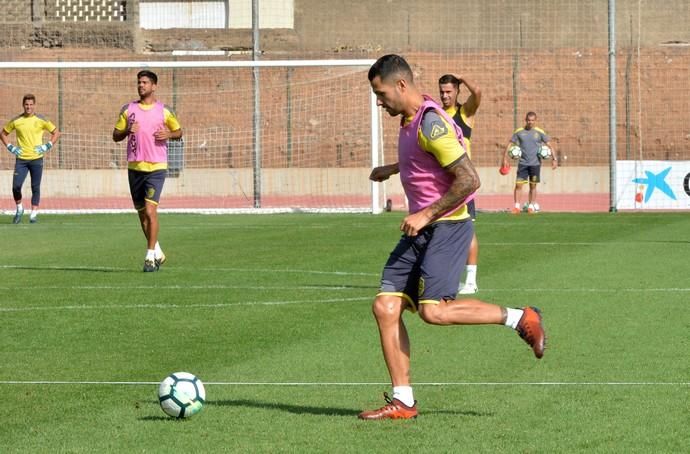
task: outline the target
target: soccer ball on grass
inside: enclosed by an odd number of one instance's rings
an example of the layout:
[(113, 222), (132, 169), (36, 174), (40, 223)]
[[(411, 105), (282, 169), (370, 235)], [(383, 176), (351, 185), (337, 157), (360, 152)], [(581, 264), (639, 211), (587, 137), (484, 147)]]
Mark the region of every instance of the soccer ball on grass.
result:
[(158, 390), (159, 401), (161, 408), (167, 415), (177, 418), (188, 418), (198, 413), (202, 409), (206, 396), (204, 386), (200, 379), (191, 373), (183, 372), (176, 372), (166, 377), (160, 384)]

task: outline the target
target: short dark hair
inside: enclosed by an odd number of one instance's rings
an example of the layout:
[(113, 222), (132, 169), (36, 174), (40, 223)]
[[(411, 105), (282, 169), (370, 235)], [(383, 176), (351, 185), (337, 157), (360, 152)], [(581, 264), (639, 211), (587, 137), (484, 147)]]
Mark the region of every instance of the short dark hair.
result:
[(142, 77), (146, 77), (151, 80), (154, 84), (157, 84), (158, 79), (157, 75), (153, 72), (149, 70), (142, 70), (137, 73), (137, 80), (141, 78)]
[(393, 54), (389, 54), (381, 57), (372, 65), (368, 73), (368, 78), (370, 82), (376, 77), (378, 76), (383, 80), (394, 74), (399, 74), (409, 82), (413, 82), (413, 74), (409, 65), (403, 57)]
[(34, 95), (29, 93), (23, 96), (22, 103), (23, 105), (27, 100), (31, 100), (34, 101), (35, 104), (36, 100), (36, 99)]
[(525, 119), (530, 118), (528, 117), (532, 117), (537, 118), (537, 114), (535, 112), (531, 111), (529, 111), (526, 115)]
[(459, 88), (460, 82), (458, 78), (451, 74), (444, 74), (446, 75), (441, 76), (438, 81), (439, 85), (444, 84), (448, 84), (448, 83), (452, 84), (455, 88)]

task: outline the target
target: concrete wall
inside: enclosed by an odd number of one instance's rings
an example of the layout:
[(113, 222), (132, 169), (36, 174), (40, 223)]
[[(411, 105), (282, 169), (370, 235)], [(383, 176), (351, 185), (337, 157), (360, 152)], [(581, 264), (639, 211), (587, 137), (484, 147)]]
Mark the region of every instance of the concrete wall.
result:
[[(505, 49), (574, 48), (607, 47), (608, 3), (602, 0), (587, 0), (576, 2), (569, 0), (524, 0), (520, 1), (494, 0), (458, 3), (450, 0), (423, 2), (417, 0), (377, 1), (345, 0), (335, 1), (313, 0), (294, 0), (294, 29), (266, 30), (261, 33), (262, 49), (269, 52), (285, 52), (370, 53), (384, 50), (402, 52), (439, 52), (462, 49)], [(191, 30), (143, 31), (138, 29), (139, 4), (154, 0), (109, 0), (92, 5), (88, 2), (81, 8), (85, 14), (78, 16), (60, 12), (68, 9), (66, 0), (60, 9), (54, 1), (30, 0), (4, 0), (2, 17), (3, 32), (0, 36), (0, 46), (30, 46), (59, 47), (66, 46), (131, 48), (137, 50), (167, 51), (173, 49), (246, 49), (251, 47), (251, 30)], [(684, 0), (667, 0), (655, 8), (648, 4), (640, 8), (637, 0), (617, 0), (617, 38), (619, 45), (637, 44), (638, 35), (643, 48), (669, 42), (690, 43), (690, 3)], [(127, 13), (120, 24), (105, 21), (113, 8), (122, 8)], [(644, 32), (638, 34), (638, 10)], [(34, 36), (35, 28), (43, 28), (42, 36)]]
[[(479, 2), (459, 2), (451, 0), (437, 0), (430, 2), (410, 0), (386, 1), (346, 1), (330, 2), (327, 9), (320, 0), (296, 0), (296, 29), (302, 45), (323, 48), (337, 44), (345, 48), (364, 50), (381, 48), (385, 50), (438, 52), (449, 49), (552, 48), (606, 47), (608, 42), (608, 16), (607, 1), (537, 0), (508, 1), (504, 0), (486, 0)], [(669, 0), (658, 7), (642, 6), (639, 19), (645, 32), (641, 35), (641, 45), (646, 47), (669, 41), (690, 42), (690, 7), (686, 0)], [(632, 31), (636, 43), (637, 33), (638, 0), (617, 0), (616, 5), (617, 39), (620, 46), (629, 43)]]
[[(294, 0), (294, 29), (264, 30), (261, 34), (261, 49), (268, 52), (342, 53), (419, 52), (442, 52), (463, 49), (472, 50), (566, 48), (606, 48), (608, 41), (608, 11), (606, 0), (592, 0), (576, 2), (569, 0), (525, 0), (521, 1), (491, 0), (459, 3), (451, 0), (436, 0), (429, 2), (414, 0), (379, 1), (344, 0), (338, 1)], [(620, 46), (626, 46), (632, 42), (637, 45), (638, 34), (643, 48), (669, 42), (690, 42), (690, 5), (685, 0), (670, 0), (663, 3), (663, 8), (644, 7), (638, 10), (639, 2), (635, 0), (617, 0), (617, 40)], [(142, 31), (142, 40), (149, 50), (166, 51), (172, 48), (246, 49), (252, 46), (250, 30), (193, 30), (177, 29), (173, 31)], [(644, 32), (637, 33), (638, 16)]]
[[(263, 169), (262, 174), (262, 194), (268, 196), (291, 196), (318, 195), (322, 196), (365, 195), (370, 194), (369, 168), (353, 168), (349, 169)], [(129, 195), (126, 169), (73, 171), (67, 170), (49, 170), (45, 172), (41, 191), (42, 197), (113, 197)], [(172, 197), (176, 196), (203, 197), (207, 196), (220, 197), (244, 196), (252, 193), (253, 178), (251, 169), (189, 169), (182, 172), (178, 178), (168, 178), (165, 184), (164, 195)], [(555, 194), (608, 193), (608, 167), (562, 167), (555, 171), (545, 166), (542, 170), (543, 183), (540, 187), (540, 193)], [(497, 168), (483, 167), (478, 169), (482, 183), (481, 194), (511, 194), (514, 183), (514, 173), (508, 176), (500, 176)], [(398, 177), (392, 177), (385, 188), (389, 196), (401, 196), (403, 192)], [(0, 188), (11, 188), (12, 171), (2, 170), (0, 174)], [(24, 189), (27, 199), (30, 194), (28, 177)]]
[(0, 18), (0, 22), (8, 23), (13, 22), (30, 22), (32, 17), (32, 6), (33, 0), (4, 0), (2, 6), (2, 17)]

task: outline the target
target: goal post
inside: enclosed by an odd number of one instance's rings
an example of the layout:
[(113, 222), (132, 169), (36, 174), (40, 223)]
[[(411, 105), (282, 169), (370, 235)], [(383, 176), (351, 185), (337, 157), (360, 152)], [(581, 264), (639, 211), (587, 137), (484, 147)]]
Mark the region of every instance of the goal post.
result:
[[(373, 60), (348, 60), (282, 60), (248, 61), (204, 60), (167, 61), (80, 61), (0, 62), (0, 121), (4, 123), (22, 112), (21, 99), (26, 92), (36, 95), (36, 111), (54, 122), (62, 133), (58, 145), (45, 156), (41, 212), (112, 212), (132, 210), (127, 179), (126, 144), (112, 142), (112, 132), (122, 106), (138, 97), (136, 90), (136, 72), (147, 68), (159, 74), (156, 98), (174, 110), (183, 128), (183, 139), (169, 142), (168, 174), (161, 199), (160, 211), (218, 213), (249, 212), (381, 212), (384, 206), (382, 189), (367, 178), (371, 170), (382, 158), (379, 109), (366, 77)], [(0, 187), (10, 187), (15, 156), (0, 153)], [(255, 90), (260, 91), (260, 124), (253, 124)], [(22, 189), (26, 198), (30, 197), (29, 178)], [(261, 146), (256, 167), (255, 136)], [(253, 78), (253, 69), (258, 69), (258, 78)]]

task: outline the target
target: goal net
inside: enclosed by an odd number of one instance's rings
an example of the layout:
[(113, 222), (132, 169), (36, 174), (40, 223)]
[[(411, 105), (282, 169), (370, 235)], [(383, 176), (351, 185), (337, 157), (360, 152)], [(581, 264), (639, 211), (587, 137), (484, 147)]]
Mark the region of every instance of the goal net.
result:
[[(288, 211), (380, 211), (382, 195), (367, 178), (379, 155), (379, 113), (366, 76), (371, 60), (268, 61), (264, 62), (187, 60), (167, 62), (0, 62), (0, 115), (4, 123), (22, 112), (22, 96), (27, 93), (36, 95), (36, 111), (54, 122), (62, 133), (58, 145), (45, 156), (41, 211), (115, 211), (132, 209), (127, 179), (126, 142), (113, 143), (112, 132), (122, 105), (137, 99), (136, 72), (145, 68), (158, 73), (157, 98), (175, 111), (183, 130), (183, 139), (168, 143), (168, 175), (161, 199), (161, 210), (185, 212)], [(10, 186), (15, 156), (0, 152), (0, 188)], [(26, 200), (31, 196), (28, 177), (23, 190)]]

